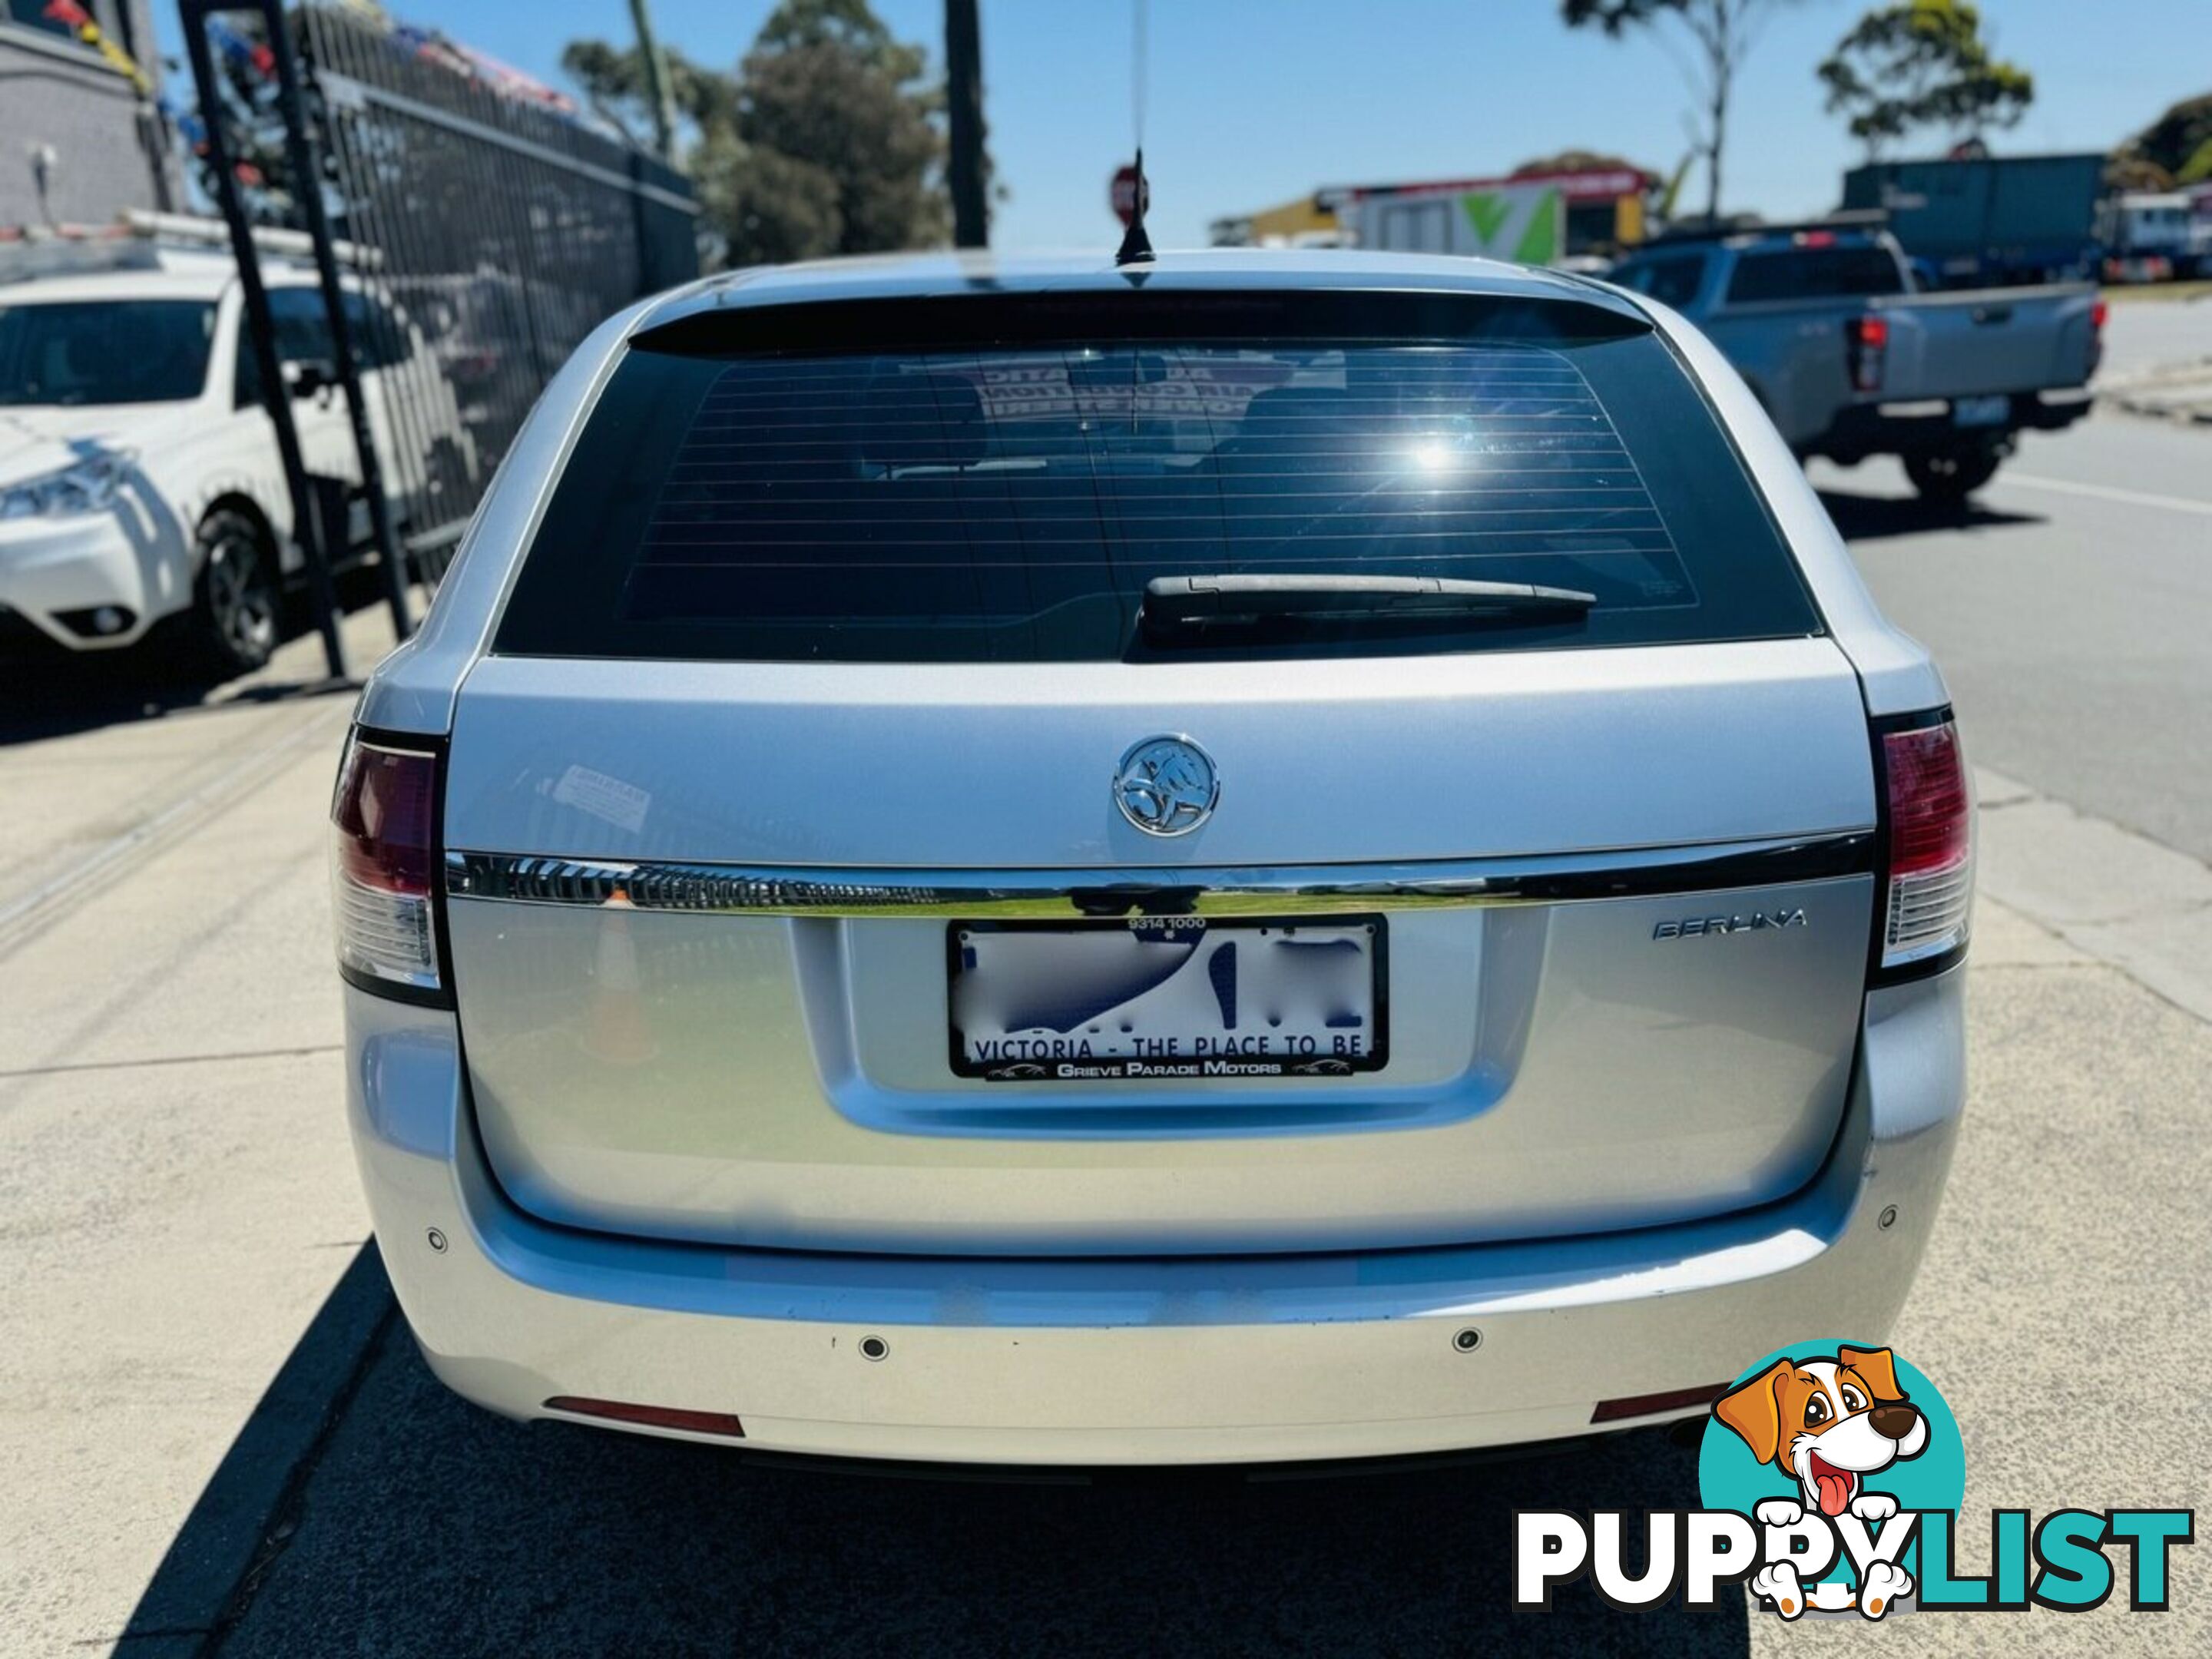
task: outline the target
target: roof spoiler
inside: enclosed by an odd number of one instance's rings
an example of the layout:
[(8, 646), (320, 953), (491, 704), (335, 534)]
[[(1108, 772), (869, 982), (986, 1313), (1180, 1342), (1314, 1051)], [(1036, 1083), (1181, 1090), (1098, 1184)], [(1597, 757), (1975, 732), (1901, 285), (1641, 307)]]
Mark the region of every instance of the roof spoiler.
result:
[(1476, 336), (1564, 343), (1632, 337), (1652, 331), (1649, 316), (1604, 289), (1562, 286), (1558, 295), (1332, 288), (1249, 289), (1151, 285), (1139, 290), (1118, 282), (1112, 288), (878, 296), (749, 305), (707, 303), (657, 317), (630, 338), (631, 348), (673, 355), (711, 357), (784, 353), (921, 352), (1042, 345), (1135, 343), (1248, 339), (1317, 343), (1460, 341)]

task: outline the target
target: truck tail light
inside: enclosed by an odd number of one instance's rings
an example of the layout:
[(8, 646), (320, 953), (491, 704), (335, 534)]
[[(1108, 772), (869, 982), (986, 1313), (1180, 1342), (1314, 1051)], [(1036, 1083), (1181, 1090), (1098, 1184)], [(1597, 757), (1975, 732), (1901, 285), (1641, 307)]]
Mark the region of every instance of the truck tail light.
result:
[(1883, 382), (1886, 355), (1890, 327), (1886, 319), (1877, 314), (1863, 314), (1846, 321), (1846, 358), (1852, 386), (1856, 392), (1878, 392)]
[(2100, 365), (2103, 348), (2102, 337), (2108, 317), (2108, 302), (2100, 294), (2093, 302), (2090, 311), (2091, 336), (2088, 356), (2088, 372), (2094, 374)]
[(439, 856), (436, 816), (438, 757), (433, 752), (401, 747), (356, 732), (349, 737), (332, 805), (332, 894), (341, 973), (361, 988), (420, 1000), (442, 994), (434, 892)]
[(1881, 872), (1878, 974), (1953, 959), (1966, 945), (1972, 895), (1972, 801), (1956, 729), (1947, 711), (1937, 720), (1878, 732), (1876, 756), (1884, 796), (1883, 865)]

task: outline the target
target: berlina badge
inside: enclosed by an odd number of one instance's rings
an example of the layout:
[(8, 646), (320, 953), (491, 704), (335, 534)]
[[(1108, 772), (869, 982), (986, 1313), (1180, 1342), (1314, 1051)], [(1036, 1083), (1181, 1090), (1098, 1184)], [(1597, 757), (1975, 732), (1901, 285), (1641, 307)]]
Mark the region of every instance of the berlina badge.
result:
[(1211, 816), (1219, 792), (1219, 779), (1211, 757), (1194, 742), (1182, 736), (1164, 735), (1148, 738), (1132, 746), (1121, 759), (1114, 781), (1113, 795), (1121, 814), (1139, 830), (1158, 836), (1179, 836), (1195, 829)]

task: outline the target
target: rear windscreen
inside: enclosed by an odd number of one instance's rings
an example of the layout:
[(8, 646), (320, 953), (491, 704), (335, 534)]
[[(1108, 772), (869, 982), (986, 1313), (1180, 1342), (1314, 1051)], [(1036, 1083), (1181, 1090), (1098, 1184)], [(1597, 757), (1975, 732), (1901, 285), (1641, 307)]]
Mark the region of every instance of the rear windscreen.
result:
[(1705, 402), (1658, 339), (1638, 332), (1613, 338), (1416, 340), (1193, 339), (719, 357), (633, 349), (611, 380), (558, 484), (499, 634), (496, 649), (524, 654), (780, 660), (1122, 660), (1163, 654), (1139, 617), (1148, 580), (1212, 574), (1426, 576), (1571, 587), (1596, 597), (1589, 612), (1205, 634), (1170, 654), (1340, 655), (1768, 637), (1814, 632), (1818, 624), (1788, 555)]
[(1880, 245), (1747, 252), (1740, 255), (1729, 282), (1727, 298), (1730, 304), (1888, 295), (1904, 291), (1904, 279), (1896, 258)]

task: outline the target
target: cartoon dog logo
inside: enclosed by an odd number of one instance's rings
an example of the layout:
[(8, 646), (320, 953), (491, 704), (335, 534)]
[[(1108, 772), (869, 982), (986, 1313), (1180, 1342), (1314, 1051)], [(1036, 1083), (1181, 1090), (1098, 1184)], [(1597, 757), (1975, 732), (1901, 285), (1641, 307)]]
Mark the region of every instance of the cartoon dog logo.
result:
[[(1800, 1522), (1809, 1509), (1832, 1519), (1846, 1513), (1875, 1526), (1898, 1512), (1896, 1498), (1865, 1489), (1865, 1478), (1924, 1451), (1929, 1439), (1927, 1419), (1899, 1387), (1892, 1351), (1839, 1346), (1834, 1358), (1783, 1358), (1715, 1402), (1714, 1415), (1743, 1440), (1758, 1460), (1796, 1478), (1802, 1502), (1772, 1498), (1759, 1504), (1755, 1517), (1764, 1525), (1787, 1527)], [(1875, 1619), (1913, 1588), (1911, 1576), (1893, 1564), (1877, 1563), (1860, 1586), (1856, 1603), (1860, 1613)], [(1794, 1566), (1779, 1562), (1754, 1575), (1750, 1585), (1789, 1620), (1803, 1612), (1807, 1601)]]

